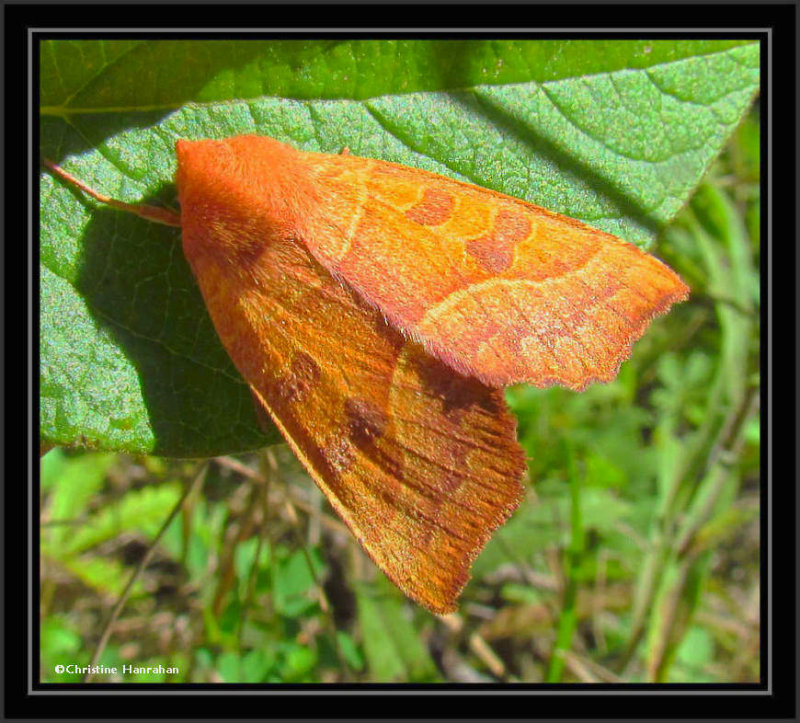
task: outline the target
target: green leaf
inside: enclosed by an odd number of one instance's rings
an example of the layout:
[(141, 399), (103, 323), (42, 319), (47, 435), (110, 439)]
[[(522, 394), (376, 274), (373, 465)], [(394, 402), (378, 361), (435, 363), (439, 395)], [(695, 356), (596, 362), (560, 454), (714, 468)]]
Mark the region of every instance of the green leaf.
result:
[(48, 526), (42, 528), (41, 542), (43, 550), (60, 555), (67, 544), (74, 539), (77, 530), (83, 528), (80, 519), (88, 513), (87, 508), (92, 498), (102, 486), (109, 470), (116, 463), (116, 455), (99, 453), (70, 456), (57, 449), (52, 451), (43, 458), (41, 464), (41, 488), (43, 493), (47, 493), (46, 505)]
[(127, 110), (175, 110), (188, 101), (207, 103), (272, 96), (297, 99), (365, 99), (380, 95), (473, 87), (479, 84), (503, 84), (532, 81), (546, 82), (565, 78), (635, 68), (644, 68), (736, 47), (749, 41), (538, 41), (534, 42), (373, 40), (359, 41), (45, 41), (41, 50), (41, 110), (47, 115), (70, 115)]
[(383, 577), (377, 586), (360, 583), (355, 587), (358, 604), (358, 614), (363, 637), (364, 650), (372, 681), (384, 683), (391, 682), (434, 682), (438, 676), (434, 662), (421, 642), (419, 633), (406, 615), (407, 610), (393, 587)]
[[(42, 654), (53, 659), (60, 656), (73, 656), (81, 648), (82, 637), (79, 632), (72, 628), (69, 621), (59, 616), (53, 615), (42, 622), (40, 629), (40, 634), (42, 642)], [(42, 666), (43, 672), (48, 667)]]
[(61, 450), (54, 450), (41, 460), (41, 490), (53, 494), (48, 502), (48, 518), (62, 521), (84, 514), (87, 501), (101, 488), (107, 474), (116, 461), (116, 455), (99, 453), (76, 456), (70, 456)]
[[(315, 578), (309, 567), (309, 558), (301, 551), (297, 551), (289, 556), (287, 560), (282, 560), (275, 570), (274, 603), (276, 611), (287, 617), (298, 617), (315, 605), (316, 599), (314, 592), (316, 584)], [(320, 562), (312, 558), (315, 569), (314, 574), (319, 574), (321, 567)]]
[[(129, 568), (123, 565), (120, 561), (107, 559), (99, 557), (84, 557), (76, 556), (71, 553), (60, 555), (57, 550), (48, 549), (43, 551), (47, 557), (57, 559), (60, 565), (87, 588), (92, 589), (105, 596), (115, 597), (120, 595), (129, 581), (131, 573)], [(131, 595), (140, 595), (144, 589), (141, 581), (137, 580), (134, 584)]]
[(167, 483), (129, 491), (116, 504), (111, 505), (88, 517), (86, 523), (74, 531), (70, 537), (62, 543), (61, 554), (65, 557), (79, 553), (114, 537), (122, 531), (139, 530), (146, 535), (154, 535), (163, 523), (165, 518), (180, 498), (181, 490), (179, 483)]
[[(148, 199), (174, 205), (174, 140), (252, 133), (270, 135), (305, 150), (336, 152), (346, 145), (356, 154), (420, 167), (524, 198), (647, 246), (684, 203), (758, 92), (759, 44), (703, 41), (512, 41), (206, 42), (52, 41), (42, 45), (42, 152), (96, 189), (130, 203)], [(41, 179), (41, 434), (43, 441), (176, 456), (203, 456), (251, 449), (278, 439), (277, 432), (260, 433), (247, 388), (219, 343), (179, 246), (179, 232), (104, 208), (45, 173)]]

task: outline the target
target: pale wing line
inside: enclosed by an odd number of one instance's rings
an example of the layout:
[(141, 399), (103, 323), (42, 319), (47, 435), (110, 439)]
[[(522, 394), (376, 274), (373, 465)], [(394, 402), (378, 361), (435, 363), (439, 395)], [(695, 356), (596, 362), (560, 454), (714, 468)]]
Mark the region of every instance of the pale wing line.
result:
[[(628, 329), (625, 339), (619, 347), (619, 352), (614, 355), (620, 364), (627, 350), (629, 355), (633, 344), (641, 335), (655, 315), (665, 299), (678, 300), (683, 297), (673, 292), (661, 292), (655, 301), (646, 296), (635, 286), (628, 285), (623, 288), (634, 293), (646, 302), (648, 309), (648, 314), (642, 317), (638, 324), (623, 315), (614, 304), (608, 302), (617, 294), (611, 294), (599, 300), (592, 308), (597, 309), (601, 308), (611, 311)], [(602, 246), (603, 250), (628, 243), (615, 238)], [(658, 259), (643, 252), (644, 257), (637, 260), (664, 265)], [(589, 288), (589, 284), (582, 278), (576, 277), (574, 281), (579, 282), (583, 288)], [(571, 271), (578, 273), (588, 265), (584, 265)], [(636, 263), (637, 268), (642, 269), (643, 263)], [(575, 340), (585, 349), (582, 343), (576, 338)], [(554, 281), (561, 277), (554, 277)]]
[[(519, 318), (526, 322), (540, 342), (540, 346), (546, 349), (555, 365), (556, 370), (561, 366), (555, 352), (534, 327), (529, 316), (521, 308), (512, 297), (509, 299), (512, 309), (517, 312)], [(530, 222), (530, 232), (526, 239), (529, 239), (537, 227), (537, 223), (533, 213), (525, 206), (525, 202), (520, 202), (516, 199), (511, 198), (514, 203), (509, 204), (515, 207), (518, 206), (522, 209), (523, 214)], [(492, 229), (494, 229), (498, 213), (494, 209), (492, 212)], [(586, 374), (590, 372), (583, 359), (579, 358), (581, 364)], [(486, 343), (493, 347), (493, 340), (499, 336), (495, 333)], [(595, 258), (598, 252), (596, 250), (583, 265), (588, 265), (589, 261)], [(582, 342), (578, 341), (579, 345), (588, 355), (588, 351)], [(499, 352), (495, 352), (497, 357), (503, 362), (504, 360), (500, 357)], [(469, 291), (471, 287), (466, 285), (463, 291)], [(488, 313), (484, 317), (489, 318)]]
[[(581, 278), (575, 275), (595, 262), (609, 244), (619, 245), (625, 243), (614, 237), (610, 237), (608, 244), (600, 243), (590, 256), (579, 266), (570, 269), (554, 278), (559, 279), (570, 276), (574, 277), (584, 289), (589, 288), (589, 284)], [(535, 330), (527, 313), (511, 297), (510, 304), (521, 320), (529, 325), (534, 335), (539, 339), (540, 347), (548, 353), (557, 370), (560, 365), (559, 360), (554, 350), (547, 342), (545, 337)], [(597, 309), (604, 308), (610, 310), (628, 329), (628, 337), (635, 336), (642, 325), (635, 325), (628, 319), (622, 315), (614, 305), (607, 303), (608, 297), (598, 301), (592, 308)], [(458, 266), (453, 264), (454, 275), (462, 282), (464, 289), (454, 292), (423, 316), (423, 321), (429, 321), (437, 330), (439, 337), (441, 333), (439, 325), (440, 317), (436, 316), (429, 320), (430, 313), (443, 306), (452, 295), (459, 295), (458, 299), (462, 298), (461, 293), (469, 289), (463, 281), (463, 276), (459, 273)], [(532, 234), (536, 224), (536, 219), (532, 215), (527, 203), (511, 197), (506, 197), (502, 194), (497, 194), (526, 216), (532, 222)], [(371, 198), (378, 205), (385, 207), (391, 212), (398, 213), (397, 209), (384, 203), (369, 194), (366, 184), (375, 165), (375, 161), (370, 161), (365, 166), (365, 179), (362, 183), (365, 195)], [(589, 350), (578, 336), (570, 336), (571, 340), (578, 344), (588, 358), (596, 361), (594, 355), (590, 354)], [(492, 341), (498, 336), (495, 335), (485, 342), (502, 365), (504, 360)], [(648, 306), (652, 305), (651, 300), (634, 287), (625, 287), (630, 289), (644, 300)], [(586, 374), (591, 376), (594, 371), (590, 370), (583, 358), (577, 357)], [(420, 226), (436, 236), (441, 236), (440, 231), (435, 227), (421, 225)], [(469, 188), (469, 184), (465, 184), (444, 178), (455, 186), (465, 186)], [(468, 324), (469, 320), (463, 312), (456, 307), (460, 317)], [(484, 313), (484, 319), (488, 321), (490, 317), (482, 306), (478, 305)], [(586, 321), (592, 324), (592, 319), (589, 314), (585, 314)], [(356, 232), (357, 222), (351, 226), (353, 235)], [(493, 212), (491, 228), (493, 228), (496, 216)], [(458, 202), (458, 194), (453, 194), (457, 208)], [(352, 240), (352, 236), (347, 239), (349, 250)], [(361, 212), (358, 221), (364, 216)], [(381, 267), (384, 271), (388, 271), (385, 267)], [(614, 354), (615, 358), (620, 355)], [(625, 347), (624, 343), (621, 348)]]
[(367, 179), (369, 178), (371, 168), (375, 162), (367, 158), (357, 184), (359, 190), (359, 197), (356, 207), (356, 212), (350, 222), (347, 229), (343, 234), (345, 244), (342, 249), (337, 255), (337, 261), (343, 258), (349, 253), (352, 246), (352, 241), (363, 218), (366, 206), (366, 201), (369, 196), (367, 185)]
[[(560, 366), (555, 352), (545, 341), (533, 326), (529, 317), (516, 302), (512, 297), (509, 301), (512, 308), (517, 314), (520, 319), (531, 327), (533, 334), (539, 338), (542, 348), (547, 351), (556, 369)], [(436, 309), (453, 296), (457, 295), (459, 300), (470, 295), (470, 291), (476, 287), (473, 285), (465, 284), (463, 276), (458, 270), (458, 266), (454, 264), (455, 274), (462, 284), (462, 289), (452, 293), (433, 308)], [(484, 342), (495, 355), (501, 366), (506, 362), (494, 343), (499, 334), (495, 334)], [(428, 310), (421, 321), (431, 322), (436, 328), (440, 338), (441, 330), (439, 326), (440, 318), (436, 317), (429, 320), (430, 310)], [(492, 209), (490, 221), (489, 234), (494, 229), (497, 213)], [(470, 320), (460, 308), (452, 307), (449, 311), (458, 310), (460, 316), (468, 325)], [(492, 321), (490, 315), (481, 304), (477, 304), (483, 313), (486, 322)], [(436, 236), (442, 235), (438, 228), (425, 226), (426, 229)], [(587, 374), (588, 370), (583, 359), (579, 359)], [(531, 219), (531, 234), (535, 226), (535, 221)], [(530, 219), (530, 212), (526, 209), (526, 216)], [(419, 321), (417, 327), (421, 326)]]
[[(472, 296), (476, 289), (490, 288), (498, 285), (513, 286), (525, 284), (529, 286), (538, 286), (551, 280), (539, 281), (534, 281), (523, 279), (504, 279), (495, 277), (480, 283), (465, 287), (449, 295), (435, 306), (428, 310), (422, 320), (426, 323), (432, 323), (438, 326), (439, 317), (450, 311), (455, 304), (460, 304), (462, 298)], [(532, 333), (539, 339), (541, 347), (548, 352), (554, 364), (554, 372), (561, 366), (554, 350), (543, 336), (530, 321), (527, 315), (523, 315), (511, 296), (511, 302), (515, 309), (519, 312), (522, 319), (528, 322)], [(578, 337), (571, 337), (586, 353), (587, 357), (593, 358), (588, 349)], [(579, 358), (581, 364), (587, 374), (591, 373), (584, 360)], [(491, 341), (498, 337), (501, 331), (491, 337), (487, 342)], [(553, 279), (554, 283), (564, 277), (562, 275)]]
[[(305, 454), (300, 445), (288, 431), (277, 413), (260, 390), (256, 390), (262, 403), (295, 453), (314, 479), (326, 487), (329, 499), (333, 496), (339, 504), (334, 506), (352, 529), (361, 529), (345, 514), (346, 506), (334, 492), (321, 471), (316, 469), (309, 457)], [(443, 527), (435, 518), (425, 515), (418, 511), (419, 516), (432, 525), (446, 531), (474, 548), (476, 542), (456, 534), (449, 528)], [(343, 369), (343, 365), (339, 364), (340, 378), (333, 377), (334, 384), (340, 380), (345, 388), (341, 396), (345, 398), (352, 396), (352, 385)], [(357, 449), (360, 457), (372, 467), (378, 469), (382, 474), (393, 476), (380, 462), (379, 458), (372, 457)], [(408, 490), (425, 499), (433, 499), (429, 494), (424, 494), (431, 489), (426, 486), (407, 484), (400, 478), (399, 482)], [(411, 545), (429, 557), (431, 553), (429, 549), (416, 543), (402, 531), (402, 526), (393, 527)], [(292, 314), (284, 308), (276, 305), (274, 318), (294, 318)], [(321, 456), (325, 457), (322, 446), (312, 437), (314, 445)], [(337, 299), (332, 296), (331, 301), (337, 302), (346, 307), (352, 306), (343, 299)], [(395, 388), (394, 377), (397, 367), (395, 363), (390, 389), (390, 396)], [(475, 512), (455, 500), (449, 501), (467, 511)], [(412, 448), (403, 448), (419, 457), (424, 458), (422, 454)], [(268, 346), (273, 347), (268, 337), (265, 341)], [(281, 324), (276, 324), (276, 331), (281, 330)], [(410, 385), (402, 385), (407, 389), (411, 389)], [(359, 358), (357, 363), (364, 363)], [(377, 493), (373, 491), (373, 495), (378, 497)], [(369, 485), (370, 490), (375, 486)], [(308, 329), (315, 329), (309, 325)]]
[[(341, 242), (340, 247), (331, 254), (326, 255), (331, 257), (329, 261), (335, 270), (339, 263), (350, 251), (353, 238), (360, 222), (363, 217), (366, 206), (365, 200), (369, 197), (366, 182), (362, 176), (368, 176), (371, 166), (376, 162), (371, 159), (359, 159), (364, 161), (363, 169), (359, 169), (354, 186), (359, 190), (355, 213), (351, 216), (346, 229), (332, 222), (328, 222), (328, 226), (333, 230), (337, 231)], [(327, 270), (328, 266), (321, 257), (318, 262)], [(326, 154), (313, 154), (323, 157)], [(315, 177), (316, 182), (320, 180)], [(316, 259), (316, 254), (312, 254)]]
[[(508, 300), (513, 310), (517, 313), (519, 318), (531, 328), (534, 335), (539, 339), (541, 347), (547, 351), (554, 364), (555, 371), (560, 365), (559, 360), (555, 352), (533, 326), (530, 318), (516, 302), (512, 297)], [(526, 239), (530, 238), (537, 226), (537, 221), (526, 202), (496, 192), (491, 193), (521, 212), (529, 221), (531, 225), (530, 233)], [(502, 366), (505, 360), (495, 346), (494, 341), (498, 335), (496, 334), (486, 341), (487, 347), (491, 349)], [(490, 213), (489, 235), (494, 230), (498, 213), (496, 209), (492, 209)], [(463, 281), (463, 276), (459, 273), (457, 264), (454, 267), (456, 276), (462, 281), (462, 290), (453, 293), (469, 292), (470, 286)], [(588, 265), (599, 253), (601, 247), (599, 244), (597, 249), (590, 255), (581, 267)], [(467, 186), (470, 192), (475, 193), (474, 189), (469, 185), (446, 178), (455, 186)], [(435, 227), (424, 226), (436, 236), (442, 236), (441, 232)], [(480, 303), (479, 307), (484, 313), (484, 317), (488, 322), (492, 319)], [(578, 358), (586, 374), (590, 374), (589, 370), (583, 359)], [(434, 318), (432, 322), (440, 333), (439, 318)], [(460, 315), (468, 324), (469, 320), (464, 313), (459, 310)], [(578, 340), (579, 345), (588, 354), (588, 349)], [(458, 199), (459, 193), (451, 192), (454, 198)], [(422, 320), (427, 320), (429, 315), (427, 311)], [(571, 272), (576, 270), (571, 268)]]
[[(643, 316), (638, 325), (622, 314), (615, 305), (609, 302), (616, 294), (611, 294), (598, 301), (592, 308), (602, 308), (610, 311), (628, 327), (627, 337), (620, 348), (623, 351), (631, 348), (633, 342), (640, 337), (643, 329), (647, 327), (648, 323), (654, 316), (653, 309), (657, 308), (663, 299), (677, 298), (674, 293), (660, 293), (658, 299), (654, 301), (647, 297), (635, 286), (628, 285), (623, 288), (634, 293), (645, 301), (649, 310), (649, 315)], [(628, 243), (615, 239), (614, 243), (610, 241), (602, 246), (603, 250)], [(643, 252), (644, 257), (637, 260), (660, 264), (659, 260)], [(585, 288), (589, 288), (589, 284), (579, 276), (572, 280), (579, 282)], [(586, 268), (588, 263), (567, 273), (578, 273)], [(637, 262), (636, 267), (641, 269), (644, 265)], [(562, 277), (555, 277), (554, 280)]]
[[(402, 215), (406, 219), (404, 214), (394, 207), (369, 194), (365, 184), (365, 190), (367, 194), (377, 206), (383, 209), (390, 214)], [(455, 261), (451, 260), (455, 277), (462, 283), (462, 287), (466, 285)], [(440, 237), (442, 235), (436, 231), (435, 227), (426, 226), (422, 224), (415, 224), (430, 233), (436, 237)], [(491, 346), (492, 351), (494, 352), (498, 360), (502, 363), (503, 359), (498, 350)], [(459, 310), (459, 314), (466, 323), (470, 321), (463, 312)], [(374, 161), (368, 170), (367, 179), (370, 177), (372, 169), (375, 165)], [(490, 318), (487, 311), (481, 307), (486, 321)], [(457, 206), (457, 194), (452, 194)], [(389, 272), (385, 267), (381, 266), (384, 271)], [(409, 330), (414, 330), (411, 326)], [(423, 188), (427, 188), (421, 184)], [(363, 217), (363, 213), (359, 219)], [(438, 326), (438, 322), (434, 322)]]
[[(426, 312), (422, 321), (426, 323), (433, 317), (430, 321), (435, 324), (438, 316), (445, 314), (449, 311), (448, 307), (460, 302), (464, 296), (468, 296), (477, 288), (487, 288), (499, 284), (508, 286), (525, 285), (532, 287), (541, 287), (561, 283), (571, 276), (573, 281), (577, 281), (585, 289), (589, 289), (589, 284), (578, 275), (597, 262), (599, 255), (607, 248), (607, 244), (600, 244), (597, 251), (582, 264), (558, 275), (542, 280), (492, 278), (480, 283), (454, 292)], [(628, 329), (628, 337), (635, 335), (642, 325), (636, 325), (620, 313), (616, 306), (607, 301), (612, 297), (606, 297), (597, 301), (590, 309), (608, 309), (623, 322)], [(634, 286), (626, 286), (625, 289), (633, 292), (646, 302), (649, 308), (653, 306), (653, 301)], [(543, 348), (547, 348), (555, 362), (559, 363), (552, 350), (537, 331), (532, 327), (533, 332), (539, 339)], [(569, 337), (578, 344), (586, 353), (588, 357), (594, 359), (593, 355), (589, 354), (589, 350), (577, 335)], [(585, 319), (591, 324), (593, 318), (588, 310), (584, 315)], [(579, 359), (585, 371), (590, 372), (583, 359)], [(559, 315), (562, 321), (564, 316)], [(614, 242), (609, 241), (609, 245)]]
[[(574, 276), (597, 261), (598, 258), (602, 253), (610, 248), (619, 248), (627, 243), (610, 234), (603, 234), (609, 236), (606, 242), (599, 243), (594, 251), (583, 263), (578, 266), (573, 267), (553, 278), (562, 278), (570, 276)], [(536, 220), (528, 206), (533, 205), (528, 202), (499, 194), (503, 199), (507, 199), (510, 204), (531, 220), (532, 226), (532, 230), (536, 225)], [(615, 306), (604, 303), (605, 299), (597, 303), (596, 307), (605, 307), (612, 311), (619, 319), (629, 327), (632, 332), (639, 328), (619, 312)], [(634, 287), (625, 287), (630, 288), (650, 305), (651, 300)], [(575, 279), (580, 283), (583, 288), (589, 288), (589, 284), (579, 276)], [(520, 313), (520, 317), (528, 321), (530, 321), (525, 313), (524, 315), (519, 307), (513, 307)], [(430, 229), (434, 234), (439, 235), (438, 229), (431, 227), (424, 227)], [(457, 185), (464, 185), (449, 179), (445, 179), (451, 181)], [(586, 365), (580, 360), (583, 365), (585, 370), (588, 372)], [(582, 348), (587, 351), (585, 346), (581, 344)], [(554, 360), (557, 364), (557, 358), (553, 357)], [(543, 346), (548, 346), (543, 343)]]
[[(505, 360), (496, 346), (494, 342), (498, 335), (494, 335), (486, 340), (487, 347), (491, 349), (502, 368)], [(454, 263), (454, 267), (455, 275), (461, 283), (462, 287), (462, 291), (467, 291), (472, 287), (465, 282), (463, 275), (459, 272), (458, 265)], [(521, 319), (532, 325), (527, 315), (523, 313), (521, 309), (512, 298), (510, 301), (512, 307), (517, 313)], [(495, 227), (497, 215), (494, 209), (490, 213), (490, 219), (489, 234)], [(482, 304), (477, 304), (483, 313), (484, 318), (487, 322), (491, 322), (491, 317), (488, 311), (484, 308)], [(458, 309), (459, 315), (468, 326), (471, 321), (463, 310)], [(439, 325), (440, 319), (433, 319), (433, 324), (437, 327), (438, 335), (441, 339), (442, 334)], [(434, 227), (430, 227), (424, 226), (436, 236), (443, 235)], [(557, 364), (557, 360), (553, 351), (548, 349), (553, 360)], [(429, 318), (427, 311), (422, 320)], [(459, 295), (460, 292), (453, 292)], [(416, 326), (419, 327), (419, 321)]]
[[(534, 328), (529, 317), (517, 304), (514, 299), (510, 299), (510, 304), (521, 320), (531, 326), (533, 334), (539, 338), (541, 347), (546, 350), (552, 361), (555, 371), (560, 366), (558, 358), (554, 351)], [(399, 210), (370, 194), (366, 185), (374, 167), (374, 162), (365, 166), (365, 178), (362, 182), (365, 195), (370, 198), (379, 207), (390, 214), (400, 215)], [(363, 218), (363, 203), (358, 216), (350, 226), (350, 235), (345, 239), (347, 251), (343, 252), (339, 258), (343, 258), (352, 245), (352, 238), (357, 231), (358, 225)], [(436, 307), (440, 306), (448, 299), (469, 289), (455, 261), (451, 259), (454, 276), (462, 285), (462, 289), (450, 295)], [(498, 337), (495, 335), (485, 341), (486, 345), (494, 354), (501, 366), (505, 360), (493, 341)], [(434, 227), (416, 224), (435, 237), (441, 237), (441, 232)], [(388, 275), (392, 272), (383, 265), (377, 264), (373, 258), (371, 262), (375, 270), (379, 269)], [(455, 307), (451, 311), (456, 311), (465, 323), (469, 324), (470, 320), (462, 309)], [(433, 318), (430, 323), (436, 327), (439, 337), (441, 337), (441, 330), (439, 326), (440, 318)], [(484, 307), (479, 304), (478, 308), (482, 310), (485, 322), (491, 321), (491, 317)], [(578, 358), (586, 374), (591, 373), (583, 359)], [(489, 226), (490, 232), (494, 225), (495, 215), (493, 211)], [(522, 203), (521, 208), (530, 219), (530, 212)], [(583, 350), (588, 354), (588, 350), (580, 341), (576, 340)], [(422, 320), (427, 320), (430, 315), (427, 311)], [(454, 198), (457, 202), (457, 194), (453, 194)], [(590, 260), (598, 253), (596, 250)], [(413, 332), (414, 326), (408, 329)], [(472, 365), (467, 364), (467, 369)]]
[[(532, 326), (530, 318), (514, 300), (510, 299), (510, 305), (520, 318), (530, 326)], [(485, 341), (486, 345), (492, 349), (501, 366), (504, 364), (505, 360), (496, 347), (494, 341), (498, 335), (494, 335)], [(490, 212), (490, 219), (489, 235), (496, 227), (496, 223), (498, 212), (495, 207)], [(468, 291), (472, 286), (465, 283), (463, 277), (458, 270), (458, 266), (455, 266), (456, 274), (462, 282), (463, 290)], [(487, 321), (491, 321), (490, 315), (480, 303), (478, 305), (484, 313), (484, 317)], [(555, 364), (558, 365), (558, 361), (553, 350), (549, 348), (548, 350)], [(460, 312), (461, 318), (470, 323), (464, 312)], [(531, 233), (533, 233), (534, 224), (531, 220)], [(435, 235), (440, 235), (436, 229), (432, 229)], [(438, 319), (433, 322), (438, 326)], [(428, 317), (427, 311), (423, 319)], [(466, 243), (464, 246), (466, 254)], [(534, 330), (538, 338), (538, 333)]]
[[(338, 293), (330, 292), (323, 287), (329, 302), (340, 305), (346, 309), (353, 308), (361, 310), (356, 300), (349, 297), (343, 297)], [(347, 365), (337, 364), (340, 374), (338, 379), (334, 378), (334, 382), (340, 382), (344, 387), (342, 397), (352, 396), (352, 384), (344, 370)], [(396, 380), (396, 374), (399, 368), (395, 362), (389, 392), (391, 397), (395, 395), (395, 390), (402, 389), (413, 391), (419, 391), (407, 384), (399, 384)], [(410, 447), (403, 449), (441, 469), (450, 472), (456, 472), (456, 469), (449, 468), (429, 458), (420, 451)], [(284, 307), (277, 304), (274, 307), (273, 320), (277, 321), (281, 317), (291, 319), (295, 316)], [(430, 487), (409, 484), (404, 486), (420, 496), (428, 499), (432, 499), (425, 491), (430, 491)], [(365, 360), (359, 355), (347, 354), (352, 349), (345, 344), (344, 350), (352, 363), (366, 368)], [(385, 474), (391, 474), (380, 463), (379, 459), (368, 456), (362, 452), (361, 456), (373, 466)], [(491, 454), (492, 449), (483, 445), (476, 444), (465, 438), (460, 438), (460, 442), (468, 444), (475, 449)], [(312, 335), (325, 337), (316, 333), (317, 329), (315, 325), (303, 325)], [(310, 463), (306, 457), (297, 452), (296, 446), (293, 442), (292, 446), (301, 458), (305, 460), (307, 469), (311, 469)], [(277, 424), (277, 418), (268, 402), (264, 404)], [(473, 511), (468, 507), (454, 500), (450, 501), (467, 511)], [(284, 425), (278, 424), (287, 440), (289, 436)], [(425, 517), (433, 524), (443, 529), (433, 518)], [(282, 324), (274, 324), (276, 331), (282, 330)], [(324, 455), (321, 445), (316, 444), (319, 453)], [(273, 346), (267, 337), (266, 342), (269, 346)], [(408, 422), (408, 420), (394, 415), (399, 419)], [(470, 540), (463, 538), (459, 538), (466, 542)], [(392, 410), (397, 406), (392, 403)]]
[[(387, 557), (397, 560), (397, 556), (393, 552), (393, 548), (378, 541), (377, 537), (368, 539), (365, 534), (369, 528), (365, 529), (360, 525), (355, 517), (349, 513), (348, 507), (329, 483), (322, 471), (318, 470), (307, 455), (302, 447), (288, 431), (282, 420), (260, 391), (256, 389), (258, 397), (282, 435), (315, 482), (322, 488), (329, 502), (351, 530), (355, 533), (356, 538), (378, 567), (385, 571), (385, 567), (376, 558), (379, 552), (387, 553)], [(423, 557), (432, 558), (430, 549), (421, 545), (416, 541), (407, 535), (402, 526), (394, 526), (394, 532), (404, 539), (413, 548), (421, 552)], [(401, 582), (401, 587), (409, 587), (409, 582)], [(379, 497), (369, 486), (372, 496)], [(370, 549), (375, 547), (375, 553)]]

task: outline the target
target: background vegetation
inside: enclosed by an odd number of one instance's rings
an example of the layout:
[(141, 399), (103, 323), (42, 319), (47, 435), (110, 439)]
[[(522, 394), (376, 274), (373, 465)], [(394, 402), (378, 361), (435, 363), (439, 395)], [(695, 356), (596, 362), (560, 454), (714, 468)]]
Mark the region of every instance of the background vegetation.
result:
[[(348, 144), (354, 152), (431, 168), (536, 201), (653, 248), (691, 284), (692, 298), (655, 322), (615, 381), (580, 393), (519, 387), (507, 391), (530, 462), (527, 499), (478, 559), (458, 613), (441, 619), (410, 603), (376, 571), (283, 444), (250, 454), (230, 454), (278, 439), (258, 432), (241, 384), (218, 346), (170, 233), (97, 207), (42, 176), (42, 444), (51, 450), (41, 460), (41, 680), (56, 683), (80, 679), (52, 672), (57, 663), (88, 664), (99, 648), (102, 665), (177, 666), (180, 673), (124, 676), (132, 681), (303, 682), (598, 681), (741, 682), (759, 680), (759, 123), (757, 106), (746, 112), (757, 87), (757, 54), (750, 43), (605, 43), (477, 43), (443, 49), (442, 44), (263, 43), (226, 46), (162, 43), (50, 43), (42, 48), (42, 150), (109, 194), (135, 201), (152, 195), (171, 204), (169, 147), (175, 135), (228, 135), (250, 129), (328, 151)], [(184, 76), (165, 81), (147, 74), (169, 54), (183, 54)], [(141, 568), (112, 627), (107, 621), (137, 567)], [(179, 462), (147, 453), (204, 458)]]

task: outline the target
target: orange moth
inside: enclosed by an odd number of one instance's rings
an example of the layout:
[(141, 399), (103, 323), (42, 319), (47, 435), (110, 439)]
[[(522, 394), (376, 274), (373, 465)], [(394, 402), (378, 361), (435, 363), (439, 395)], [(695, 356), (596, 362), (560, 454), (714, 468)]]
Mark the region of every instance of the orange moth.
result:
[(520, 502), (525, 461), (501, 388), (518, 382), (583, 390), (590, 382), (611, 380), (652, 318), (688, 296), (688, 288), (670, 268), (633, 245), (574, 220), (502, 194), (410, 167), (352, 156), (301, 152), (268, 137), (240, 136), (225, 140), (177, 141), (177, 183), (181, 212), (124, 204), (98, 194), (50, 163), (55, 172), (101, 201), (153, 220), (182, 227), (183, 247), (221, 341), (262, 407), (371, 558), (406, 595), (438, 614), (453, 611), (474, 557)]

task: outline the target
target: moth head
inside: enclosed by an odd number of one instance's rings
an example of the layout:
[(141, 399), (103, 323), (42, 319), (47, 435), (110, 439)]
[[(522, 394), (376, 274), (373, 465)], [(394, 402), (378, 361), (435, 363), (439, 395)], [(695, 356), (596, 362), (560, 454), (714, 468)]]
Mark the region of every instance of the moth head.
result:
[(296, 234), (303, 222), (304, 210), (314, 203), (314, 188), (308, 181), (301, 155), (296, 150), (271, 138), (249, 135), (222, 140), (178, 141), (176, 147), (178, 166), (176, 181), (180, 198), (184, 249), (188, 258), (198, 254), (218, 256), (232, 262), (255, 255), (265, 245)]

